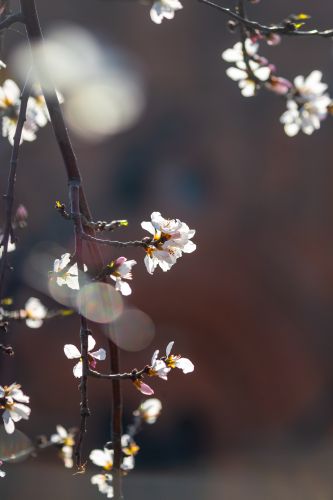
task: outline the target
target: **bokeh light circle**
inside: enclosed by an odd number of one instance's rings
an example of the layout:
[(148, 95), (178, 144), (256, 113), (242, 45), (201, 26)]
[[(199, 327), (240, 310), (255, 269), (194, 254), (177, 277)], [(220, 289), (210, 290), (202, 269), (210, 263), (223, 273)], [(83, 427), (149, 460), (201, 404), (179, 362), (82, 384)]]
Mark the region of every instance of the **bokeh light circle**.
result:
[(112, 341), (121, 349), (134, 352), (145, 349), (152, 341), (155, 335), (155, 326), (151, 318), (147, 314), (140, 310), (132, 308), (134, 309), (126, 309), (123, 313), (113, 324), (108, 326), (108, 334)]
[(106, 283), (91, 283), (86, 285), (79, 290), (76, 301), (78, 311), (85, 317), (90, 320), (99, 323), (109, 323), (114, 321), (123, 313), (123, 301), (120, 293), (115, 290), (114, 287)]

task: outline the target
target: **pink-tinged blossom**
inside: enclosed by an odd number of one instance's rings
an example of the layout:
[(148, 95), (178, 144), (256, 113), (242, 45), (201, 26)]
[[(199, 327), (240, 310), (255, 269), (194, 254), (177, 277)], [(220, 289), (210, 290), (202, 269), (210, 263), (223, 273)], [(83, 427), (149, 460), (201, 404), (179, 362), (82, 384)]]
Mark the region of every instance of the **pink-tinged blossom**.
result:
[[(90, 334), (88, 337), (88, 363), (91, 370), (96, 368), (97, 361), (101, 361), (106, 359), (106, 351), (102, 348), (101, 348), (94, 352), (90, 352), (95, 347), (96, 343), (93, 337)], [(75, 345), (69, 344), (64, 345), (64, 353), (68, 359), (79, 359), (79, 361), (73, 368), (73, 373), (76, 378), (82, 377), (82, 367), (83, 365), (80, 351)]]
[(5, 430), (8, 434), (12, 434), (15, 429), (15, 423), (23, 419), (28, 420), (31, 412), (31, 410), (25, 403), (29, 403), (29, 397), (23, 394), (22, 390), (20, 385), (14, 383), (9, 386), (0, 386), (0, 408), (3, 412), (2, 416), (4, 424)]
[(176, 11), (184, 8), (179, 0), (158, 0), (153, 3), (150, 12), (150, 16), (152, 21), (157, 24), (161, 24), (164, 18), (169, 20), (174, 18)]
[(331, 104), (331, 99), (327, 93), (327, 84), (322, 82), (322, 73), (317, 70), (311, 72), (309, 76), (305, 78), (299, 74), (294, 80), (294, 88), (290, 97), (287, 101), (287, 111), (284, 112), (280, 119), (281, 122), (284, 126), (285, 133), (291, 137), (295, 136), (300, 131), (310, 136), (314, 131), (319, 129), (321, 121), (327, 117), (328, 112), (328, 108)]
[(134, 386), (143, 394), (149, 396), (154, 394), (154, 390), (148, 385), (143, 382), (142, 380), (138, 379), (133, 381)]
[(271, 46), (276, 46), (280, 44), (281, 42), (281, 37), (279, 34), (275, 33), (270, 33), (266, 38), (267, 44)]
[(26, 227), (27, 223), (28, 215), (28, 211), (24, 205), (22, 204), (20, 204), (17, 209), (15, 215), (15, 221), (20, 228)]
[(151, 221), (141, 223), (142, 228), (146, 230), (153, 235), (153, 241), (146, 249), (146, 256), (144, 260), (148, 272), (152, 275), (158, 265), (164, 271), (168, 271), (176, 262), (178, 258), (182, 256), (182, 253), (192, 253), (197, 247), (191, 240), (195, 234), (195, 230), (189, 229), (188, 225), (182, 222), (178, 219), (166, 219), (161, 216), (160, 212), (153, 212), (151, 215)]
[[(61, 258), (54, 261), (54, 267), (53, 271), (56, 275), (56, 283), (60, 286), (66, 285), (70, 288), (75, 290), (79, 290), (78, 267), (77, 263), (73, 264), (72, 266), (68, 268), (70, 261), (70, 254), (66, 253), (61, 256)], [(84, 272), (88, 269), (84, 264)]]
[(134, 260), (128, 260), (124, 257), (120, 257), (113, 262), (112, 261), (111, 267), (112, 271), (110, 276), (115, 282), (115, 289), (119, 291), (122, 295), (127, 296), (131, 294), (132, 292), (130, 285), (123, 280), (132, 280), (132, 267), (138, 263)]
[(165, 361), (166, 365), (167, 366), (171, 368), (177, 368), (182, 370), (184, 374), (190, 373), (194, 371), (194, 366), (192, 362), (187, 358), (180, 357), (182, 356), (180, 355), (175, 355), (171, 354), (171, 351), (173, 347), (174, 343), (174, 340), (167, 345), (166, 352), (166, 357)]
[(266, 88), (267, 88), (272, 91), (279, 95), (285, 95), (291, 90), (293, 86), (291, 82), (286, 79), (281, 77), (271, 76), (270, 80), (265, 84)]

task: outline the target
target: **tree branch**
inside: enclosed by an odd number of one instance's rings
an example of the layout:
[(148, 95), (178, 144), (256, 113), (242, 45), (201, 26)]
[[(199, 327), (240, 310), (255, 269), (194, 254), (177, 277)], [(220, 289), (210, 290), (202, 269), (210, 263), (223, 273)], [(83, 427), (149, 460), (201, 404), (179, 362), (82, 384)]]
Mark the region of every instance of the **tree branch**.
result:
[(228, 8), (215, 3), (210, 0), (198, 0), (198, 2), (202, 3), (220, 11), (227, 15), (229, 17), (237, 21), (246, 27), (254, 31), (257, 31), (264, 35), (275, 34), (290, 36), (317, 36), (327, 38), (333, 37), (333, 29), (317, 30), (313, 30), (305, 31), (296, 29), (293, 23), (288, 24), (268, 26), (252, 20), (247, 19), (240, 14)]
[[(28, 37), (31, 47), (36, 69), (39, 74), (40, 81), (50, 116), (51, 123), (55, 134), (58, 145), (62, 155), (69, 181), (77, 181), (79, 186), (80, 206), (80, 212), (85, 216), (87, 220), (92, 220), (91, 213), (81, 183), (81, 175), (65, 124), (60, 106), (54, 86), (50, 77), (41, 68), (39, 57), (35, 57), (34, 52), (34, 43), (41, 43), (43, 39), (35, 3), (35, 0), (20, 0), (21, 7)], [(121, 417), (122, 411), (120, 398), (120, 403), (114, 406), (113, 413), (112, 442), (113, 440), (115, 453), (114, 460), (114, 471), (121, 461), (121, 435), (119, 435), (119, 420), (121, 428)], [(95, 242), (89, 241), (89, 249), (97, 267), (102, 269), (103, 265), (103, 260), (98, 246)], [(111, 360), (112, 363), (118, 361), (118, 349), (116, 345), (111, 342), (109, 344)], [(114, 385), (112, 387), (114, 401), (119, 401), (119, 394), (120, 386)], [(120, 496), (115, 490), (115, 499), (120, 500)], [(95, 236), (94, 230), (89, 228), (91, 236)], [(81, 325), (81, 332), (87, 330)], [(119, 371), (118, 364), (113, 369)], [(118, 472), (120, 478), (120, 469)]]
[(6, 216), (3, 235), (1, 243), (3, 247), (3, 253), (0, 262), (0, 299), (3, 298), (5, 276), (8, 266), (7, 259), (9, 238), (13, 238), (13, 231), (12, 224), (13, 212), (14, 192), (19, 153), (22, 134), (23, 129), (26, 118), (26, 111), (31, 89), (30, 86), (30, 71), (22, 92), (20, 107), (14, 139), (10, 164), (10, 168), (6, 194), (4, 195), (6, 206)]

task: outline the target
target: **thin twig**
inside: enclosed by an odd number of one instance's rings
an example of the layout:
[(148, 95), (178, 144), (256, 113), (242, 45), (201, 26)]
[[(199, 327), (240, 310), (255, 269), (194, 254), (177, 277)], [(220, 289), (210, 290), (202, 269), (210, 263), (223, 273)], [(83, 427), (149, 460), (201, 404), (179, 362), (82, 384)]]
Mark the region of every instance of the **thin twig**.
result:
[(90, 376), (96, 378), (112, 380), (131, 380), (133, 381), (141, 379), (144, 374), (148, 372), (150, 368), (149, 366), (145, 366), (144, 368), (140, 370), (136, 370), (136, 369), (129, 373), (116, 373), (106, 374), (98, 372), (89, 368), (88, 371), (88, 376)]
[[(81, 397), (80, 412), (81, 417), (77, 442), (75, 453), (77, 467), (79, 471), (84, 471), (85, 465), (82, 459), (82, 451), (84, 436), (87, 430), (87, 419), (90, 415), (88, 403), (88, 391), (87, 386), (89, 366), (88, 353), (88, 339), (90, 332), (87, 325), (87, 321), (85, 317), (81, 315), (80, 318), (81, 325), (80, 332), (80, 340), (82, 367), (82, 374), (80, 382), (80, 393)], [(69, 183), (69, 196), (71, 204), (71, 215), (74, 221), (75, 243), (75, 252), (78, 268), (78, 276), (79, 286), (81, 285), (80, 281), (84, 270), (83, 258), (82, 237), (83, 232), (80, 214), (80, 181), (72, 179)]]
[(0, 263), (0, 299), (3, 298), (5, 276), (8, 266), (7, 259), (9, 238), (13, 238), (13, 230), (12, 226), (13, 212), (14, 192), (19, 153), (22, 134), (23, 129), (26, 118), (26, 111), (31, 89), (30, 86), (30, 71), (22, 92), (20, 107), (14, 139), (11, 157), (9, 174), (6, 194), (4, 196), (6, 204), (6, 215), (3, 235), (1, 243), (3, 250), (2, 257)]
[(138, 247), (142, 247), (146, 248), (149, 244), (151, 242), (151, 238), (150, 237), (142, 239), (143, 240), (138, 240), (126, 242), (107, 240), (102, 239), (94, 237), (83, 232), (82, 237), (83, 239), (98, 244), (103, 245), (120, 248)]
[(317, 30), (316, 29), (307, 31), (299, 30), (291, 23), (287, 23), (282, 25), (278, 25), (268, 26), (252, 20), (244, 18), (242, 15), (232, 10), (231, 9), (215, 3), (210, 0), (198, 0), (198, 2), (202, 3), (218, 10), (224, 13), (231, 18), (236, 20), (244, 26), (252, 30), (253, 31), (257, 31), (264, 35), (274, 34), (278, 34), (288, 36), (317, 36), (327, 38), (333, 37), (333, 29)]
[[(123, 497), (121, 475), (122, 451), (121, 439), (122, 435), (122, 411), (123, 405), (120, 380), (114, 379), (111, 381), (112, 393), (112, 412), (111, 431), (114, 454), (114, 463), (112, 473), (113, 478), (114, 496), (117, 500), (121, 500)], [(119, 359), (119, 351), (114, 343), (108, 338), (108, 344), (110, 355), (110, 368), (113, 374), (118, 373), (120, 368)]]

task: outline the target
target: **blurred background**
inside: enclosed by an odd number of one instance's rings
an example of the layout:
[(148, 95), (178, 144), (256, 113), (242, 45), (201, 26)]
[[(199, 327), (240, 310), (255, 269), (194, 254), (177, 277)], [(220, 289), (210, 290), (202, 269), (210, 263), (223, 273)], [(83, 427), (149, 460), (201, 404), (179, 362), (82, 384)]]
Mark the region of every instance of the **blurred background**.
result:
[[(169, 340), (175, 340), (175, 351), (193, 360), (196, 368), (192, 375), (173, 373), (168, 382), (152, 380), (156, 396), (162, 400), (164, 410), (155, 426), (147, 426), (136, 439), (141, 448), (134, 471), (125, 479), (126, 498), (147, 499), (159, 498), (221, 500), (328, 500), (333, 499), (333, 366), (332, 362), (333, 336), (333, 212), (332, 123), (329, 117), (314, 135), (288, 138), (278, 120), (286, 107), (283, 99), (263, 91), (255, 98), (242, 98), (236, 84), (224, 74), (228, 66), (221, 58), (222, 51), (236, 43), (238, 37), (228, 32), (224, 15), (193, 0), (183, 0), (184, 9), (176, 14), (175, 19), (156, 26), (149, 19), (149, 6), (127, 0), (38, 2), (41, 23), (51, 44), (56, 84), (65, 97), (64, 108), (95, 220), (129, 219), (129, 227), (113, 234), (116, 239), (129, 240), (145, 236), (139, 224), (157, 210), (169, 218), (178, 217), (196, 230), (197, 251), (181, 259), (168, 274), (158, 270), (152, 278), (145, 270), (142, 249), (126, 250), (125, 257), (136, 259), (132, 295), (124, 300), (124, 323), (117, 319), (120, 332), (127, 332), (121, 353), (122, 370), (145, 366), (156, 347), (163, 352)], [(56, 199), (67, 203), (66, 173), (50, 125), (40, 130), (36, 142), (22, 144), (15, 199), (29, 210), (29, 228), (20, 232), (18, 250), (9, 256), (15, 269), (7, 289), (18, 309), (31, 295), (40, 298), (51, 310), (59, 307), (47, 286), (47, 274), (55, 257), (73, 249), (71, 224), (62, 219), (53, 208)], [(79, 394), (71, 363), (63, 354), (64, 343), (78, 344), (78, 321), (76, 317), (52, 319), (37, 330), (28, 329), (24, 323), (12, 325), (5, 341), (15, 347), (15, 358), (0, 357), (0, 384), (19, 382), (31, 399), (32, 413), (29, 422), (20, 422), (18, 428), (31, 437), (55, 432), (55, 425), (76, 426), (79, 420)], [(8, 475), (0, 484), (1, 499), (96, 499), (102, 497), (88, 481), (99, 469), (91, 464), (85, 477), (64, 469), (53, 449), (18, 465), (4, 464)], [(328, 39), (287, 38), (279, 47), (269, 48), (264, 42), (259, 52), (277, 65), (279, 75), (290, 79), (320, 68), (332, 90), (332, 42)], [(328, 2), (286, 0), (266, 2), (248, 8), (250, 17), (267, 23), (277, 22), (291, 13), (307, 12), (313, 16), (307, 27), (326, 28), (333, 27), (333, 6)], [(89, 395), (91, 410), (85, 452), (102, 447), (109, 438), (110, 387), (107, 381), (90, 380)], [(7, 70), (1, 70), (0, 78), (20, 78), (23, 30), (15, 25), (6, 38)], [(143, 401), (141, 395), (127, 382), (123, 383), (125, 408), (124, 425), (131, 422), (131, 412)], [(0, 171), (1, 193), (5, 191), (11, 148), (4, 138), (0, 145)], [(99, 346), (105, 346), (106, 328), (92, 326)], [(125, 321), (132, 308), (136, 308), (139, 320)], [(108, 260), (119, 256), (118, 252), (105, 252)]]

